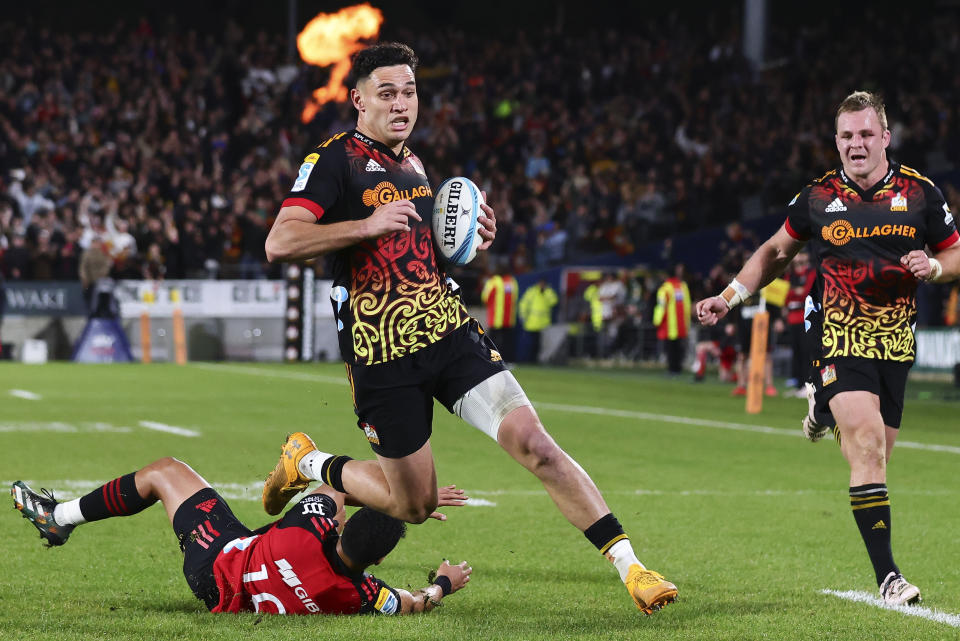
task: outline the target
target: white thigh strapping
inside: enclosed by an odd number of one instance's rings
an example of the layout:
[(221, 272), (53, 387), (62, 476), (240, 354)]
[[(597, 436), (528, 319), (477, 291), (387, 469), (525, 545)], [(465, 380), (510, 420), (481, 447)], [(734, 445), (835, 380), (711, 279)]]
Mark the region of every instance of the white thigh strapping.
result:
[(500, 426), (506, 415), (516, 408), (532, 405), (510, 371), (502, 371), (488, 378), (466, 392), (454, 405), (454, 412), (469, 424), (496, 440)]

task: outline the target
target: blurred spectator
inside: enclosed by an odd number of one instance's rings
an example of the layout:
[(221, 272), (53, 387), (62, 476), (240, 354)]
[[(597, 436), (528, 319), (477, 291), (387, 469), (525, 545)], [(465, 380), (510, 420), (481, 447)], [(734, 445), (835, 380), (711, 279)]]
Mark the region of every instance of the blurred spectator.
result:
[(657, 328), (657, 336), (663, 346), (666, 355), (669, 375), (677, 375), (681, 374), (693, 303), (685, 279), (685, 267), (681, 264), (676, 264), (672, 273), (657, 290), (653, 323)]
[(519, 315), (524, 330), (530, 334), (531, 338), (530, 358), (524, 360), (538, 363), (541, 350), (541, 332), (551, 325), (551, 316), (553, 307), (558, 303), (558, 298), (554, 289), (548, 285), (546, 281), (541, 279), (535, 285), (528, 287), (520, 299), (519, 304)]
[(516, 278), (504, 271), (490, 276), (484, 283), (481, 295), (481, 299), (487, 310), (486, 329), (493, 341), (498, 347), (505, 362), (513, 362), (515, 358), (515, 330), (519, 297), (519, 288)]

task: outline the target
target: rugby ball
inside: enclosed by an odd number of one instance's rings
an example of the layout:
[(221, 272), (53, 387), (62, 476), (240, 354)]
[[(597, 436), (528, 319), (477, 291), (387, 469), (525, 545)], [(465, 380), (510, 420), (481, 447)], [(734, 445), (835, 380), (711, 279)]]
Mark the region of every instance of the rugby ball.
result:
[(466, 265), (476, 256), (477, 248), (485, 241), (478, 232), (482, 227), (478, 221), (478, 217), (483, 214), (479, 206), (485, 202), (479, 189), (470, 179), (463, 177), (455, 177), (445, 180), (436, 191), (432, 217), (432, 227), (435, 246), (445, 262), (456, 265)]

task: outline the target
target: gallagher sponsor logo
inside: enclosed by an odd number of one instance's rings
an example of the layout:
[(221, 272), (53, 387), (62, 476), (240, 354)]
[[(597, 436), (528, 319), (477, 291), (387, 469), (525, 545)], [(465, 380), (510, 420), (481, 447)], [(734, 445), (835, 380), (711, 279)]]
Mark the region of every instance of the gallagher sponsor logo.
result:
[(882, 236), (900, 236), (910, 238), (916, 238), (917, 229), (911, 225), (894, 224), (854, 227), (849, 221), (841, 219), (833, 222), (828, 226), (822, 228), (822, 235), (823, 239), (837, 246), (844, 245), (854, 238), (858, 239)]
[(419, 186), (412, 189), (399, 190), (390, 182), (385, 181), (378, 184), (371, 190), (365, 190), (362, 196), (363, 204), (375, 208), (399, 200), (411, 200), (422, 197), (433, 197), (433, 193), (429, 186)]

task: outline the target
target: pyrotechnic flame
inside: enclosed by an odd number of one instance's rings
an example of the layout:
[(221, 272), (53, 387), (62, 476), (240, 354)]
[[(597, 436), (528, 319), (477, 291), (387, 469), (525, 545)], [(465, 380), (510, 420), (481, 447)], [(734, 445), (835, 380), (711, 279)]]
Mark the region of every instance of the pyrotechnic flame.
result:
[(348, 90), (342, 83), (350, 69), (350, 56), (365, 46), (363, 41), (376, 36), (383, 21), (383, 12), (367, 3), (348, 7), (332, 14), (320, 13), (307, 24), (298, 36), (297, 43), (300, 56), (305, 62), (319, 66), (333, 66), (327, 86), (316, 89), (304, 108), (301, 118), (304, 123), (309, 122), (324, 103), (331, 101), (344, 102), (348, 96)]

